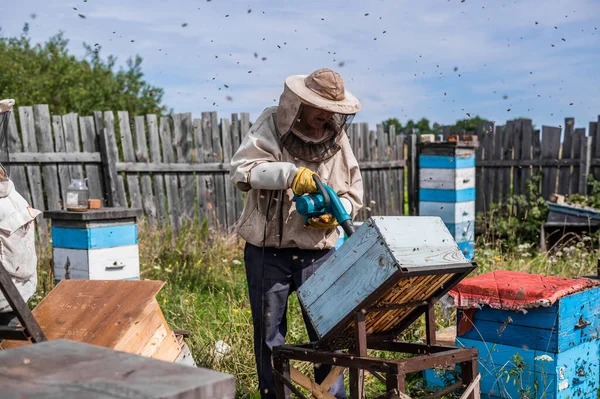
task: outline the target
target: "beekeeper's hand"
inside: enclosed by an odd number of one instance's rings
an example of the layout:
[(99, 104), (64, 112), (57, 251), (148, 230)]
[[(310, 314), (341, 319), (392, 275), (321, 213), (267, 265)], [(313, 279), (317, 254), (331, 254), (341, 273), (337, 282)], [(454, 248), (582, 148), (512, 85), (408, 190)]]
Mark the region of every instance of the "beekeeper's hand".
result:
[(304, 228), (311, 229), (330, 229), (338, 226), (338, 222), (334, 216), (330, 214), (323, 214), (318, 217), (310, 218)]
[(291, 185), (291, 188), (295, 194), (300, 196), (306, 194), (310, 194), (317, 193), (318, 191), (315, 181), (313, 179), (313, 175), (316, 175), (316, 173), (304, 167), (300, 167), (296, 173), (296, 174)]

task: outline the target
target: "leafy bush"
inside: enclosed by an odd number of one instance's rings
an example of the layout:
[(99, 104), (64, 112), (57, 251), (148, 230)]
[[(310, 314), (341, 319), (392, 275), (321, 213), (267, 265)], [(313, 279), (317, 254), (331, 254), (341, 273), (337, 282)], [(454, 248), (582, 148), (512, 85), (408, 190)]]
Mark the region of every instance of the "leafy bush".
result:
[(498, 204), (493, 204), (490, 211), (485, 215), (478, 215), (478, 222), (482, 224), (485, 228), (484, 234), (478, 237), (486, 242), (496, 242), (502, 239), (502, 245), (509, 248), (513, 248), (524, 243), (535, 243), (539, 242), (540, 229), (542, 224), (546, 220), (548, 212), (548, 206), (541, 193), (541, 175), (538, 174), (532, 177), (528, 185), (528, 190), (526, 194), (512, 195), (503, 202)]

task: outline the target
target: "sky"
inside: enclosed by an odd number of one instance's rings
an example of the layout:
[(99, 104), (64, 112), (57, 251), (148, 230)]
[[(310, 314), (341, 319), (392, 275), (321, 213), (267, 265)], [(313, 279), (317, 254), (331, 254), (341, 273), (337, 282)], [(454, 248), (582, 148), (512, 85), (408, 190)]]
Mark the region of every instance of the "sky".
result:
[(563, 126), (565, 117), (574, 117), (576, 127), (585, 127), (600, 116), (600, 0), (420, 0), (256, 0), (173, 0), (169, 1), (91, 0), (24, 0), (0, 2), (0, 35), (19, 36), (26, 21), (30, 25), (29, 35), (35, 43), (42, 42), (62, 30), (69, 41), (70, 52), (79, 58), (85, 55), (83, 44), (99, 45), (101, 57), (117, 56), (119, 66), (137, 54), (143, 58), (142, 68), (147, 82), (164, 89), (163, 102), (175, 112), (191, 112), (194, 118), (207, 111), (217, 111), (222, 118), (229, 118), (231, 113), (248, 112), (253, 122), (266, 107), (277, 104), (286, 76), (309, 73), (323, 67), (334, 69), (343, 77), (346, 88), (361, 101), (362, 108), (354, 120), (374, 125), (394, 116), (403, 123), (425, 117), (442, 125), (478, 115), (501, 124), (518, 117), (529, 117), (537, 127), (544, 125)]

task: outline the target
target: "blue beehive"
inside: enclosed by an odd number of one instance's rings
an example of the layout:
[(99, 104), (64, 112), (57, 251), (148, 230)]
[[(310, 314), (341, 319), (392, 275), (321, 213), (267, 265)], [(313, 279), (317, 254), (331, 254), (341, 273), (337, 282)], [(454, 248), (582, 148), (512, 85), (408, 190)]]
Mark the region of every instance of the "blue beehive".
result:
[[(493, 309), (488, 306), (472, 311), (458, 310), (458, 324), (471, 319), (472, 327), (465, 332), (460, 329), (455, 345), (478, 349), (481, 378), (481, 393), (493, 398), (555, 398), (568, 399), (597, 398), (600, 385), (599, 346), (600, 318), (600, 287), (596, 286), (558, 298), (551, 306), (526, 309), (526, 313), (512, 310)], [(427, 384), (435, 386), (442, 385), (442, 379), (451, 377), (449, 373), (442, 374), (429, 371), (426, 375)]]
[(419, 159), (419, 216), (440, 216), (453, 236), (459, 247), (467, 259), (472, 260), (474, 256), (475, 194), (475, 145), (453, 142), (436, 142), (434, 143), (421, 143)]
[(43, 216), (51, 220), (52, 226), (52, 239), (55, 282), (65, 279), (113, 280), (140, 279), (137, 219), (141, 214), (141, 209), (117, 208), (103, 208), (89, 210), (85, 212), (55, 211), (46, 211)]

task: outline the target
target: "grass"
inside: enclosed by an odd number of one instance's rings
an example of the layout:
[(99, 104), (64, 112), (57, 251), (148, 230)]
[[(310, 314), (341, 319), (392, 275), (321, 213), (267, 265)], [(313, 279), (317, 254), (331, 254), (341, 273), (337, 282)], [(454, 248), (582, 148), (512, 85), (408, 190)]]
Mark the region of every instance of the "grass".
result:
[[(169, 229), (153, 229), (141, 223), (139, 227), (139, 246), (142, 278), (162, 280), (168, 282), (158, 296), (160, 305), (171, 328), (191, 330), (191, 336), (187, 340), (198, 366), (230, 373), (236, 376), (238, 398), (258, 398), (253, 349), (253, 334), (243, 261), (243, 243), (236, 239), (215, 234), (207, 229), (206, 225), (200, 227), (184, 226), (173, 243)], [(589, 238), (577, 239), (573, 238), (561, 249), (555, 249), (549, 254), (540, 253), (531, 245), (523, 244), (511, 250), (502, 249), (501, 242), (479, 242), (476, 251), (476, 259), (479, 266), (475, 274), (503, 269), (568, 277), (590, 274), (595, 271), (598, 253), (594, 240)], [(308, 338), (302, 320), (297, 296), (291, 295), (288, 318), (288, 343), (307, 342)], [(36, 296), (29, 304), (33, 306), (52, 289), (51, 256), (50, 248), (44, 248), (39, 255), (39, 270), (40, 280)], [(424, 323), (420, 320), (405, 332), (402, 338), (417, 341), (424, 338)], [(455, 323), (454, 311), (447, 315), (437, 308), (437, 327), (441, 329)], [(367, 373), (366, 381), (368, 398), (383, 391), (383, 386)], [(415, 375), (407, 380), (409, 394), (417, 396), (423, 387), (421, 376)], [(297, 367), (307, 371), (308, 365), (304, 364)], [(225, 346), (228, 350), (216, 349)]]

